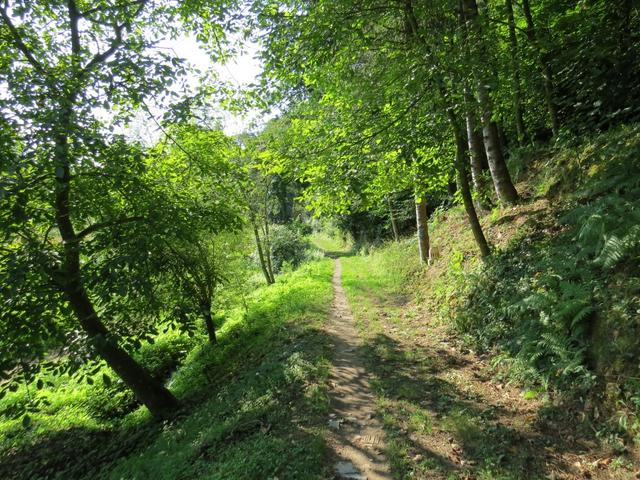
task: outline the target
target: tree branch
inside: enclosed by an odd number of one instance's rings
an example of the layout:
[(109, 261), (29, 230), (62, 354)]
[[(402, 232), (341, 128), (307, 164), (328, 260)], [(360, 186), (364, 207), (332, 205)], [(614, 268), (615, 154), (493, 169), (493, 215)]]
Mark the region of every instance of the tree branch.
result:
[(95, 67), (101, 64), (114, 54), (123, 43), (122, 34), (125, 24), (119, 25), (114, 25), (114, 32), (115, 38), (112, 40), (111, 45), (108, 49), (101, 53), (96, 54), (85, 66), (80, 73), (81, 77), (85, 75), (89, 72)]
[(75, 0), (68, 0), (67, 4), (70, 26), (73, 60), (76, 63), (79, 59), (78, 57), (81, 51), (80, 38), (78, 24), (80, 17), (80, 15), (76, 5)]
[(83, 230), (77, 233), (76, 238), (80, 240), (89, 235), (101, 229), (106, 228), (112, 226), (116, 226), (134, 222), (144, 220), (144, 217), (140, 216), (134, 217), (127, 217), (110, 221), (96, 223), (89, 226)]
[[(114, 31), (114, 37), (109, 48), (103, 52), (95, 55), (85, 66), (80, 73), (80, 78), (88, 73), (95, 67), (103, 63), (110, 57), (123, 45), (124, 41), (122, 37), (123, 30), (127, 25), (127, 21), (125, 21), (121, 24), (114, 23), (113, 27)], [(133, 5), (138, 5), (138, 9), (132, 14), (131, 18), (137, 17), (144, 8), (146, 4), (146, 0), (138, 0), (124, 5), (124, 8)], [(87, 12), (78, 15), (86, 16)]]
[(24, 42), (18, 30), (7, 13), (6, 5), (0, 8), (0, 15), (4, 23), (7, 27), (12, 36), (13, 42), (18, 50), (23, 53), (27, 60), (37, 72), (44, 76), (48, 76), (47, 72), (40, 62), (36, 59), (32, 52)]

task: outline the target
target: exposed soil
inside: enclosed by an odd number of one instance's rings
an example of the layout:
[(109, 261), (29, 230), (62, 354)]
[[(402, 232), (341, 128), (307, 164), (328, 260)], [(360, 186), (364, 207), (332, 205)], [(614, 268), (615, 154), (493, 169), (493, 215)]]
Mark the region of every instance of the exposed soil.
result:
[(388, 462), (383, 453), (385, 449), (384, 431), (380, 422), (376, 417), (376, 400), (371, 387), (370, 380), (361, 351), (361, 345), (358, 332), (341, 284), (341, 260), (336, 259), (333, 279), (334, 293), (334, 303), (327, 330), (333, 339), (334, 348), (333, 357), (333, 367), (330, 379), (330, 389), (329, 393), (332, 409), (328, 421), (331, 432), (328, 441), (331, 453), (332, 469), (336, 479), (367, 480), (384, 480), (392, 478)]

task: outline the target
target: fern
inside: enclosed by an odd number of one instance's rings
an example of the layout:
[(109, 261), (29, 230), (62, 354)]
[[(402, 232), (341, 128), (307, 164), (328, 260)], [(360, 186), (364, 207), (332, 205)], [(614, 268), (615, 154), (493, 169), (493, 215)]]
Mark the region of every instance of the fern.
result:
[(635, 225), (622, 237), (612, 235), (607, 238), (601, 251), (597, 258), (595, 259), (595, 263), (607, 268), (613, 268), (627, 258), (635, 254), (637, 256), (640, 246), (640, 225)]
[(594, 202), (574, 209), (560, 218), (563, 223), (577, 226), (578, 229), (574, 239), (580, 247), (577, 258), (591, 258), (595, 265), (608, 269), (613, 268), (624, 260), (640, 252), (640, 209), (634, 208), (635, 204), (617, 195), (607, 195)]
[(583, 251), (585, 251), (589, 254), (594, 254), (601, 250), (604, 237), (606, 233), (605, 221), (604, 217), (600, 213), (596, 213), (589, 216), (585, 219), (578, 233), (577, 238), (578, 242), (581, 244)]

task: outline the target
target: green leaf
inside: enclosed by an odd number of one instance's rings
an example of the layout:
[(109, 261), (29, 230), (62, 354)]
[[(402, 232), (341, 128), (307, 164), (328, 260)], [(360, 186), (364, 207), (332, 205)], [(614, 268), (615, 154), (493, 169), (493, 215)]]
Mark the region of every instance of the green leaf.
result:
[(44, 384), (43, 380), (39, 378), (36, 384), (37, 389), (40, 390), (43, 388)]
[(523, 394), (523, 398), (527, 400), (531, 400), (536, 398), (539, 396), (540, 392), (536, 390), (526, 390)]
[(110, 387), (112, 383), (112, 381), (110, 377), (108, 375), (104, 374), (103, 373), (102, 380), (103, 378), (103, 382), (106, 387)]

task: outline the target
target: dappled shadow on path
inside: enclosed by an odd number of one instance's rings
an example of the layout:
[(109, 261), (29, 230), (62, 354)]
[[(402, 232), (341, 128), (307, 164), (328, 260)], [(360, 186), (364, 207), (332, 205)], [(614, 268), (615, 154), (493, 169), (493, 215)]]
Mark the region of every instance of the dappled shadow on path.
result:
[(368, 338), (366, 349), (369, 367), (376, 375), (375, 387), (381, 398), (381, 410), (389, 442), (390, 454), (397, 477), (410, 475), (414, 478), (449, 478), (454, 475), (458, 478), (585, 478), (569, 459), (582, 448), (561, 437), (537, 429), (538, 412), (533, 409), (522, 411), (520, 392), (503, 385), (489, 383), (472, 356), (462, 354), (446, 343), (446, 339), (433, 337), (427, 345), (401, 343), (385, 333), (379, 333)]
[(384, 435), (379, 421), (375, 418), (376, 400), (370, 384), (370, 376), (365, 367), (360, 350), (360, 340), (341, 282), (341, 263), (339, 259), (334, 262), (333, 288), (334, 292), (333, 308), (326, 329), (327, 333), (332, 337), (332, 349), (333, 367), (331, 371), (329, 397), (332, 411), (329, 423), (333, 430), (329, 438), (329, 446), (333, 456), (334, 468), (339, 477), (349, 478), (365, 478), (369, 480), (391, 480), (388, 462), (382, 453), (385, 448)]

